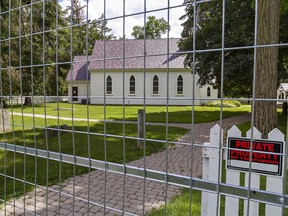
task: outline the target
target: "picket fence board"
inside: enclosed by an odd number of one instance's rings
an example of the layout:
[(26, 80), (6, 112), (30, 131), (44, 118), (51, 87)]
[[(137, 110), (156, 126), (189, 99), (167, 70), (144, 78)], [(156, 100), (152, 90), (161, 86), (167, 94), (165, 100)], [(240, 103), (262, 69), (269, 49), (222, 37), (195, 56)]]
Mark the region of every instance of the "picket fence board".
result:
[[(234, 216), (235, 214), (235, 212), (239, 212), (239, 200), (240, 199), (227, 196), (225, 198), (225, 216)], [(226, 183), (239, 186), (240, 184), (240, 172), (232, 170), (226, 170)], [(230, 137), (241, 137), (241, 132), (235, 125), (228, 131), (227, 136)], [(233, 206), (233, 208), (230, 207)]]
[[(206, 180), (217, 182), (219, 177), (220, 174), (221, 176), (221, 165), (219, 171), (219, 149), (220, 133), (219, 133), (221, 130), (221, 136), (223, 139), (223, 131), (217, 123), (210, 131), (210, 142), (209, 147), (211, 148), (206, 148), (203, 155), (206, 155), (203, 159), (203, 167), (205, 163), (209, 167), (208, 168), (204, 168), (208, 170), (208, 175), (203, 175), (203, 178)], [(214, 193), (202, 192), (202, 204), (201, 215), (211, 215), (215, 216), (220, 213), (220, 208), (218, 208), (218, 204), (220, 203), (220, 197), (218, 197), (218, 195)], [(210, 162), (213, 161), (212, 163)]]
[[(260, 175), (255, 173), (251, 173), (250, 184), (250, 188), (251, 190), (260, 188)], [(249, 206), (249, 215), (258, 215), (259, 209), (259, 203), (252, 201), (250, 201)], [(253, 127), (253, 138), (256, 139), (261, 139), (262, 135), (260, 131), (257, 128)], [(245, 175), (245, 187), (247, 187), (248, 189), (249, 183), (249, 173), (246, 172)], [(252, 131), (251, 129), (247, 131), (246, 136), (247, 138), (251, 139), (252, 137)], [(244, 215), (247, 215), (247, 200), (245, 200), (244, 203)]]
[[(276, 192), (278, 193), (282, 193), (283, 189), (283, 179), (284, 178), (280, 177), (267, 176), (266, 183), (266, 191)], [(270, 205), (266, 204), (268, 205), (265, 205), (265, 212), (267, 216), (282, 215), (282, 208), (280, 207)], [(284, 135), (279, 129), (275, 128), (275, 129), (271, 131), (268, 135), (268, 139), (271, 140), (280, 141), (284, 141), (285, 139)]]

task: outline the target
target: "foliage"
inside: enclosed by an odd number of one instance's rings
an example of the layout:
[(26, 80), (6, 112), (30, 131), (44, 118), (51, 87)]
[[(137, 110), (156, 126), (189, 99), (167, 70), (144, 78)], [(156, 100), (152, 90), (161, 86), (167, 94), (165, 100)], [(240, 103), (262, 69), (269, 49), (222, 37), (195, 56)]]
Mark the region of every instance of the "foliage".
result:
[(103, 15), (97, 19), (92, 20), (88, 19), (86, 15), (84, 14), (85, 6), (82, 6), (79, 0), (74, 0), (72, 7), (68, 6), (64, 11), (65, 17), (66, 22), (71, 26), (72, 30), (70, 30), (72, 37), (72, 56), (81, 55), (87, 55), (85, 54), (91, 55), (93, 51), (96, 40), (100, 40), (105, 38), (107, 40), (116, 38), (110, 33), (112, 29), (107, 27), (107, 21), (105, 21)]
[[(57, 1), (39, 1), (32, 4), (29, 0), (15, 1), (2, 0), (0, 4), (1, 8), (1, 21), (0, 25), (1, 29), (0, 35), (1, 57), (1, 71), (0, 75), (2, 80), (1, 90), (3, 96), (13, 96), (21, 94), (25, 97), (25, 104), (31, 104), (30, 96), (50, 96), (63, 95), (67, 94), (67, 85), (65, 79), (71, 65), (66, 63), (72, 61), (73, 55), (80, 55), (91, 54), (94, 46), (95, 40), (105, 38), (110, 40), (114, 36), (108, 33), (112, 30), (107, 27), (107, 22), (103, 20), (103, 16), (96, 20), (88, 20), (84, 15), (84, 9), (79, 0), (73, 1), (73, 9), (68, 7), (63, 11)], [(72, 17), (70, 15), (72, 10)], [(8, 12), (12, 8), (14, 9)]]
[[(3, 95), (15, 95), (22, 94), (23, 96), (36, 95), (49, 95), (64, 94), (66, 91), (65, 78), (69, 65), (58, 65), (59, 62), (67, 62), (69, 56), (64, 47), (67, 43), (67, 37), (69, 37), (69, 32), (61, 29), (66, 26), (61, 8), (56, 1), (52, 1), (38, 2), (26, 7), (20, 7), (20, 1), (13, 1), (3, 0), (1, 3), (1, 11), (7, 11), (11, 8), (19, 8), (1, 15), (1, 67), (1, 75), (4, 83), (3, 88)], [(19, 79), (12, 83), (6, 81), (8, 76), (13, 74), (11, 72), (18, 73)], [(30, 3), (30, 1), (22, 1), (22, 6)], [(11, 92), (7, 89), (13, 88)]]
[(166, 32), (170, 30), (170, 26), (169, 26), (167, 21), (163, 18), (158, 19), (157, 20), (155, 16), (148, 16), (148, 20), (147, 20), (145, 28), (143, 27), (145, 26), (137, 26), (139, 25), (133, 26), (133, 30), (132, 35), (135, 39), (157, 39), (161, 38), (161, 35), (166, 33)]
[[(196, 37), (196, 50), (218, 49), (217, 51), (207, 52), (200, 52), (196, 54), (196, 59), (195, 68), (200, 77), (198, 84), (202, 85), (209, 84), (220, 90), (221, 85), (221, 58), (222, 36), (222, 1), (218, 0), (204, 3), (205, 4), (199, 4), (196, 10), (197, 14)], [(243, 0), (227, 0), (225, 7), (225, 48), (229, 48), (253, 46), (254, 42), (255, 14), (253, 0), (241, 1)], [(224, 94), (227, 96), (236, 97), (241, 96), (248, 97), (252, 95), (253, 67), (253, 49), (249, 48), (245, 49), (236, 49), (226, 50), (224, 54)], [(193, 50), (193, 20), (194, 10), (192, 0), (185, 0), (186, 6), (186, 14), (181, 17), (183, 24), (182, 38), (179, 44), (181, 51), (189, 51)], [(283, 47), (279, 49), (279, 82), (288, 81), (288, 56), (287, 47)], [(284, 43), (288, 41), (287, 27), (288, 23), (288, 10), (282, 10), (280, 28), (280, 42)], [(184, 64), (187, 67), (193, 68), (193, 54), (191, 53), (186, 55)]]
[[(222, 107), (240, 107), (241, 105), (242, 104), (238, 101), (223, 100), (222, 105)], [(213, 100), (215, 101), (210, 101), (205, 105), (215, 107), (220, 107), (221, 105), (221, 101), (219, 100)]]

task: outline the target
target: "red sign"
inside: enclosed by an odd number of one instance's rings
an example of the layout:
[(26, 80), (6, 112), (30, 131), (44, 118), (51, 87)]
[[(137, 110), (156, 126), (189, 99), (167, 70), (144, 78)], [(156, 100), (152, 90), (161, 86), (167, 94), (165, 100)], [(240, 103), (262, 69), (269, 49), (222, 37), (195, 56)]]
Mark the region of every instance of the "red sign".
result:
[[(249, 171), (250, 164), (250, 153), (252, 154), (251, 159), (251, 171), (253, 172), (274, 175), (282, 176), (283, 162), (284, 162), (283, 158), (284, 146), (284, 142), (277, 141), (261, 140), (255, 140), (251, 143), (250, 139), (228, 137), (228, 149), (226, 169), (233, 169), (245, 171)], [(252, 147), (252, 151), (250, 151), (250, 147)]]

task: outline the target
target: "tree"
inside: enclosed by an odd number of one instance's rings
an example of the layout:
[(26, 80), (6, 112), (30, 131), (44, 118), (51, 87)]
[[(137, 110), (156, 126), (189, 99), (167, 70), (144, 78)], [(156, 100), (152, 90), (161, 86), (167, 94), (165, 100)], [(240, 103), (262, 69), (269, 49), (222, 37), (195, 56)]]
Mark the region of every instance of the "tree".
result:
[[(93, 51), (96, 40), (101, 40), (105, 38), (107, 40), (115, 38), (111, 33), (112, 29), (107, 27), (107, 22), (102, 15), (97, 19), (91, 20), (86, 18), (84, 11), (86, 6), (82, 6), (79, 0), (74, 0), (72, 7), (68, 6), (64, 11), (66, 21), (72, 28), (73, 43), (72, 52), (72, 56), (81, 55), (87, 55), (85, 54), (91, 55)], [(88, 40), (85, 38), (88, 37)]]
[[(91, 54), (94, 46), (95, 40), (104, 38), (109, 39), (114, 37), (108, 33), (112, 30), (107, 27), (107, 23), (102, 16), (96, 20), (86, 20), (84, 13), (84, 6), (81, 6), (79, 0), (73, 1), (72, 17), (69, 15), (69, 8), (63, 11), (60, 5), (55, 1), (41, 1), (32, 5), (30, 0), (15, 1), (3, 0), (0, 2), (1, 13), (7, 11), (1, 15), (0, 25), (1, 29), (0, 35), (1, 59), (0, 63), (1, 69), (1, 77), (3, 85), (1, 89), (3, 95), (12, 95), (21, 93), (25, 98), (25, 105), (31, 104), (31, 96), (50, 96), (63, 95), (67, 94), (67, 84), (65, 80), (71, 64), (62, 64), (71, 61), (71, 56), (80, 55)], [(12, 67), (21, 77), (18, 83), (12, 83), (8, 82)], [(71, 42), (71, 27), (73, 37)], [(9, 11), (9, 8), (18, 9)], [(72, 43), (72, 54), (70, 53), (71, 48)], [(86, 35), (88, 39), (86, 44)], [(26, 7), (22, 6), (30, 5)], [(12, 40), (11, 38), (17, 38)]]
[[(31, 96), (40, 95), (49, 95), (64, 94), (67, 90), (65, 79), (68, 69), (68, 65), (62, 65), (57, 63), (62, 62), (66, 62), (70, 59), (64, 47), (67, 45), (67, 38), (69, 38), (69, 31), (60, 29), (68, 25), (64, 19), (62, 10), (56, 1), (49, 1), (41, 2), (25, 7), (21, 6), (31, 3), (31, 1), (23, 0), (21, 5), (19, 1), (13, 1), (3, 0), (1, 3), (1, 11), (9, 11), (1, 16), (1, 58), (2, 78), (5, 79), (5, 70), (10, 70), (14, 67), (21, 77), (21, 82), (17, 84), (10, 84), (14, 91), (18, 86), (22, 94), (25, 98), (25, 105), (31, 104)], [(9, 8), (19, 8), (16, 10), (10, 11)], [(18, 39), (10, 39), (15, 37)], [(16, 94), (15, 90), (12, 94)]]
[[(254, 0), (249, 0), (245, 1), (239, 0), (227, 0), (225, 7), (225, 48), (246, 47), (246, 49), (237, 49), (225, 50), (224, 55), (224, 95), (232, 97), (251, 97), (253, 86), (252, 82), (253, 78), (254, 52), (253, 47), (254, 43), (255, 13), (255, 4)], [(196, 50), (218, 49), (217, 51), (209, 52), (200, 52), (196, 54), (195, 69), (200, 78), (198, 82), (199, 85), (211, 84), (220, 91), (221, 85), (221, 69), (222, 25), (222, 1), (213, 1), (197, 5), (197, 22), (196, 29), (194, 29), (193, 20), (194, 8), (191, 0), (186, 0), (187, 5), (186, 10), (186, 14), (180, 19), (184, 20), (183, 24), (182, 38), (179, 44), (179, 48), (183, 51), (188, 50), (193, 50), (193, 33), (195, 30), (196, 38)], [(257, 55), (256, 98), (276, 98), (277, 81), (284, 81), (288, 79), (288, 70), (287, 64), (288, 60), (287, 47), (279, 48), (279, 66), (277, 70), (276, 66), (278, 62), (277, 56), (278, 48), (258, 48)], [(271, 5), (272, 9), (263, 11), (268, 6), (262, 6), (268, 4), (266, 0), (261, 0), (259, 3), (258, 44), (278, 43), (277, 34), (279, 31), (279, 10)], [(267, 104), (259, 106), (270, 106), (274, 113), (273, 118), (268, 110), (261, 110), (256, 102), (256, 113), (266, 114), (269, 117), (263, 117), (261, 121), (259, 115), (256, 114), (255, 125), (261, 132), (265, 133), (276, 125), (274, 119), (277, 119), (275, 115), (276, 107)], [(280, 41), (288, 42), (287, 27), (288, 21), (287, 10), (283, 9), (281, 14), (280, 31)], [(185, 58), (184, 66), (192, 68), (193, 64), (193, 54), (187, 54)], [(260, 91), (259, 85), (270, 87)], [(266, 82), (270, 82), (270, 76), (273, 76), (273, 82), (271, 85)], [(275, 4), (279, 1), (271, 1), (270, 4)], [(266, 25), (265, 30), (262, 25), (262, 21)], [(259, 76), (264, 76), (266, 80), (261, 79)], [(263, 94), (264, 91), (272, 93)], [(268, 24), (268, 20), (274, 20)], [(273, 38), (267, 39), (269, 35)], [(277, 35), (272, 36), (273, 32)], [(277, 72), (279, 75), (277, 79)]]
[[(224, 67), (225, 71), (224, 82), (224, 94), (231, 97), (242, 96), (251, 96), (253, 73), (253, 49), (240, 49), (225, 52)], [(225, 9), (226, 16), (225, 35), (225, 47), (230, 47), (253, 46), (254, 12), (251, 6), (251, 1), (231, 0), (226, 2), (228, 6)], [(204, 4), (198, 5), (197, 12), (196, 50), (220, 49), (222, 45), (222, 1), (210, 1)], [(209, 83), (219, 90), (221, 89), (221, 51), (214, 52), (201, 52), (196, 54), (197, 61), (195, 68), (200, 77), (197, 83), (201, 86)], [(193, 50), (193, 17), (194, 11), (193, 7), (190, 3), (186, 8), (186, 14), (181, 18), (186, 21), (183, 24), (182, 38), (179, 44), (180, 50)], [(193, 64), (193, 54), (187, 54), (184, 63), (186, 67), (192, 68)], [(187, 0), (186, 4), (189, 3), (192, 0)]]
[(169, 29), (170, 31), (170, 26), (169, 26), (167, 21), (163, 18), (158, 19), (157, 20), (155, 16), (148, 16), (148, 19), (146, 23), (146, 27), (144, 29), (144, 26), (133, 26), (133, 30), (132, 35), (135, 39), (144, 39), (144, 34), (146, 39), (157, 39), (161, 38), (161, 35), (165, 34)]
[[(277, 95), (276, 91), (277, 87), (278, 65), (278, 46), (271, 46), (273, 47), (258, 48), (257, 50), (256, 67), (257, 65), (256, 76), (256, 98), (264, 99), (266, 98), (271, 99), (275, 99)], [(276, 0), (272, 1), (268, 0), (259, 1), (258, 14), (259, 18), (258, 21), (258, 44), (262, 45), (271, 44), (279, 44), (279, 35), (280, 13), (280, 0)], [(255, 125), (264, 135), (268, 135), (268, 134), (273, 128), (277, 127), (277, 110), (276, 101), (270, 101), (260, 100), (255, 102)]]

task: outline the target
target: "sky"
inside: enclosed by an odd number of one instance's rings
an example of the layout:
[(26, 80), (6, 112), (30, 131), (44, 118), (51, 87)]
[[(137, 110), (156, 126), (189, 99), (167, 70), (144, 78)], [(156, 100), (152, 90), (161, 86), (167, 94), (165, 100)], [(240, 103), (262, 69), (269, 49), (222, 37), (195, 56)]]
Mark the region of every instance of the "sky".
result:
[[(144, 4), (145, 0), (125, 0), (125, 30), (124, 35), (128, 38), (133, 38), (131, 34), (134, 25), (144, 26), (144, 14), (136, 14), (139, 13), (143, 13), (144, 9)], [(106, 0), (106, 17), (108, 20), (108, 27), (112, 29), (112, 34), (118, 38), (119, 36), (123, 37), (123, 13), (124, 9), (123, 4), (124, 0)], [(184, 0), (170, 0), (170, 7), (172, 7), (169, 11), (169, 23), (171, 27), (171, 31), (169, 33), (169, 38), (180, 38), (182, 28), (181, 23), (184, 22), (178, 19), (184, 14), (184, 6), (176, 7), (182, 5)], [(157, 10), (168, 7), (168, 0), (146, 0), (146, 6), (147, 16), (155, 16), (157, 19), (162, 17), (168, 22), (168, 10), (166, 9), (158, 11), (151, 11), (153, 10)], [(100, 17), (104, 12), (104, 0), (89, 0), (88, 4), (88, 18), (92, 20)], [(58, 0), (63, 9), (71, 5), (71, 0)], [(81, 5), (87, 5), (87, 0), (80, 0)], [(167, 37), (167, 34), (162, 36), (163, 38)], [(84, 8), (86, 12), (87, 8)]]

